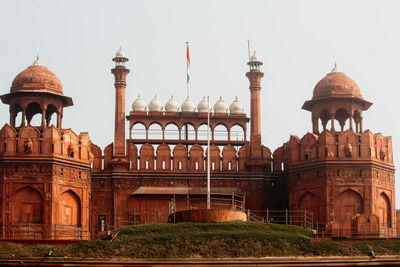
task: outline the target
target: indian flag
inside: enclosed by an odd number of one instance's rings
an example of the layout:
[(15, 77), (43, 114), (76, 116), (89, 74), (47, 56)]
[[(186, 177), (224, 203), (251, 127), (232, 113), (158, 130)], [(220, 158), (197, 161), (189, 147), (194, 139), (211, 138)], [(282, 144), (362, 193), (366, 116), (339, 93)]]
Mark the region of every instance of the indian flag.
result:
[(189, 50), (189, 46), (188, 42), (186, 42), (187, 46), (187, 84), (189, 83), (190, 79), (190, 73), (189, 75), (190, 67), (190, 59)]

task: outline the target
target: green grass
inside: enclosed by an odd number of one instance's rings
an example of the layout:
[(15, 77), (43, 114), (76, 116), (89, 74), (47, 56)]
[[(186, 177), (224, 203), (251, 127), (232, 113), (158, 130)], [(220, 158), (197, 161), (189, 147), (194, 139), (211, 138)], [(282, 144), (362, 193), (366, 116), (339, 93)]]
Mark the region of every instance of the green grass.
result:
[(195, 258), (254, 257), (277, 256), (295, 256), (366, 255), (373, 249), (377, 255), (395, 255), (400, 253), (400, 241), (373, 241), (351, 242), (310, 242), (312, 234), (310, 230), (300, 227), (271, 224), (236, 222), (228, 223), (187, 223), (143, 225), (124, 227), (117, 230), (119, 234), (113, 242), (105, 241), (90, 241), (67, 245), (31, 245), (7, 243), (0, 243), (0, 257), (9, 257), (11, 253), (18, 257), (43, 257), (51, 248), (52, 256), (61, 257), (65, 256), (72, 257), (113, 257), (136, 258)]

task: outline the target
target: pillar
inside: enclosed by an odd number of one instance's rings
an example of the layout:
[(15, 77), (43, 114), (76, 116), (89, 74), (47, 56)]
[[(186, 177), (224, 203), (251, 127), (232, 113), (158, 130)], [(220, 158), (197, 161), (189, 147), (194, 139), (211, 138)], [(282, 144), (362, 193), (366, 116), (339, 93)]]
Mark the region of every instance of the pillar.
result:
[(246, 75), (250, 82), (250, 128), (251, 126), (250, 133), (250, 157), (262, 157), (261, 144), (261, 125), (260, 102), (260, 98), (261, 84), (260, 86), (261, 79), (265, 74), (258, 69), (251, 69)]
[(115, 119), (114, 140), (114, 156), (125, 156), (125, 96), (126, 80), (126, 76), (131, 71), (123, 65), (118, 65), (110, 71), (115, 75), (115, 84), (114, 82), (115, 90)]
[(335, 131), (334, 122), (335, 121), (334, 114), (331, 114), (331, 131)]
[(315, 134), (319, 134), (318, 120), (318, 116), (317, 116), (314, 114), (312, 114), (312, 121), (313, 133)]
[(46, 108), (44, 107), (42, 107), (42, 112), (41, 123), (41, 127), (43, 127), (43, 129), (46, 125), (45, 119), (46, 113)]
[(25, 126), (26, 124), (26, 113), (24, 108), (22, 111), (22, 115), (21, 126)]

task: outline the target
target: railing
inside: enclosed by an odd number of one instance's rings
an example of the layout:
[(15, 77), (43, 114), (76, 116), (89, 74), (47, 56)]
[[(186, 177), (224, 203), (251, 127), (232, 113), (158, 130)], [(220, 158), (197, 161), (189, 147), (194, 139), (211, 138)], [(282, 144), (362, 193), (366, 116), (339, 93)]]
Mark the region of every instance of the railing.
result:
[(327, 237), (335, 239), (350, 239), (348, 238), (357, 239), (385, 238), (395, 238), (400, 237), (397, 233), (396, 228), (390, 226), (386, 223), (372, 223), (367, 221), (365, 222), (352, 222), (338, 221), (340, 222), (321, 223), (315, 222), (314, 226), (315, 234), (316, 238), (323, 238)]
[(1, 232), (0, 237), (4, 239), (29, 239), (36, 240), (40, 239), (53, 240), (85, 240), (92, 239), (93, 235), (91, 233), (95, 231), (90, 231), (88, 226), (66, 225), (57, 224), (51, 225), (46, 224), (28, 223), (15, 223), (9, 224), (0, 225)]

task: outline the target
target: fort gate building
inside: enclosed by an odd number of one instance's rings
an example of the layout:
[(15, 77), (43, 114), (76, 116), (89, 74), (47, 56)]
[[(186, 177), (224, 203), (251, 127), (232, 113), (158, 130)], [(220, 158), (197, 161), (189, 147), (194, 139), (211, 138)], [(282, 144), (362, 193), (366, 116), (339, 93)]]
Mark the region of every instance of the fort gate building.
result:
[[(180, 106), (172, 97), (164, 104), (155, 96), (148, 104), (139, 95), (125, 115), (125, 92), (127, 88), (126, 77), (131, 73), (127, 67), (128, 59), (120, 48), (113, 59), (115, 66), (111, 71), (115, 78), (115, 118), (113, 142), (103, 149), (91, 143), (87, 133), (76, 134), (70, 129), (62, 129), (63, 108), (72, 105), (71, 98), (64, 96), (60, 80), (37, 60), (14, 79), (10, 92), (1, 96), (3, 103), (10, 105), (10, 121), (0, 130), (0, 199), (1, 237), (6, 238), (54, 238), (87, 238), (114, 228), (126, 225), (167, 221), (168, 215), (174, 211), (206, 208), (207, 152), (207, 116), (210, 111), (210, 160), (212, 209), (236, 209), (249, 211), (250, 219), (256, 220), (273, 221), (271, 210), (300, 210), (313, 215), (308, 218), (328, 235), (357, 237), (361, 235), (394, 236), (396, 228), (394, 187), (395, 181), (391, 138), (363, 129), (363, 113), (373, 104), (363, 99), (360, 89), (355, 82), (335, 68), (315, 86), (312, 99), (304, 103), (303, 108), (311, 112), (312, 130), (301, 138), (295, 136), (272, 153), (262, 142), (261, 123), (266, 123), (260, 112), (261, 96), (262, 63), (254, 54), (248, 62), (249, 70), (246, 74), (250, 84), (250, 117), (245, 114), (243, 106), (236, 97), (229, 106), (222, 98), (210, 106), (205, 98), (196, 104), (189, 96)], [(36, 115), (42, 117), (38, 126), (31, 126), (31, 120)], [(125, 125), (129, 125), (129, 133), (125, 132)], [(52, 117), (56, 125), (52, 125)]]

